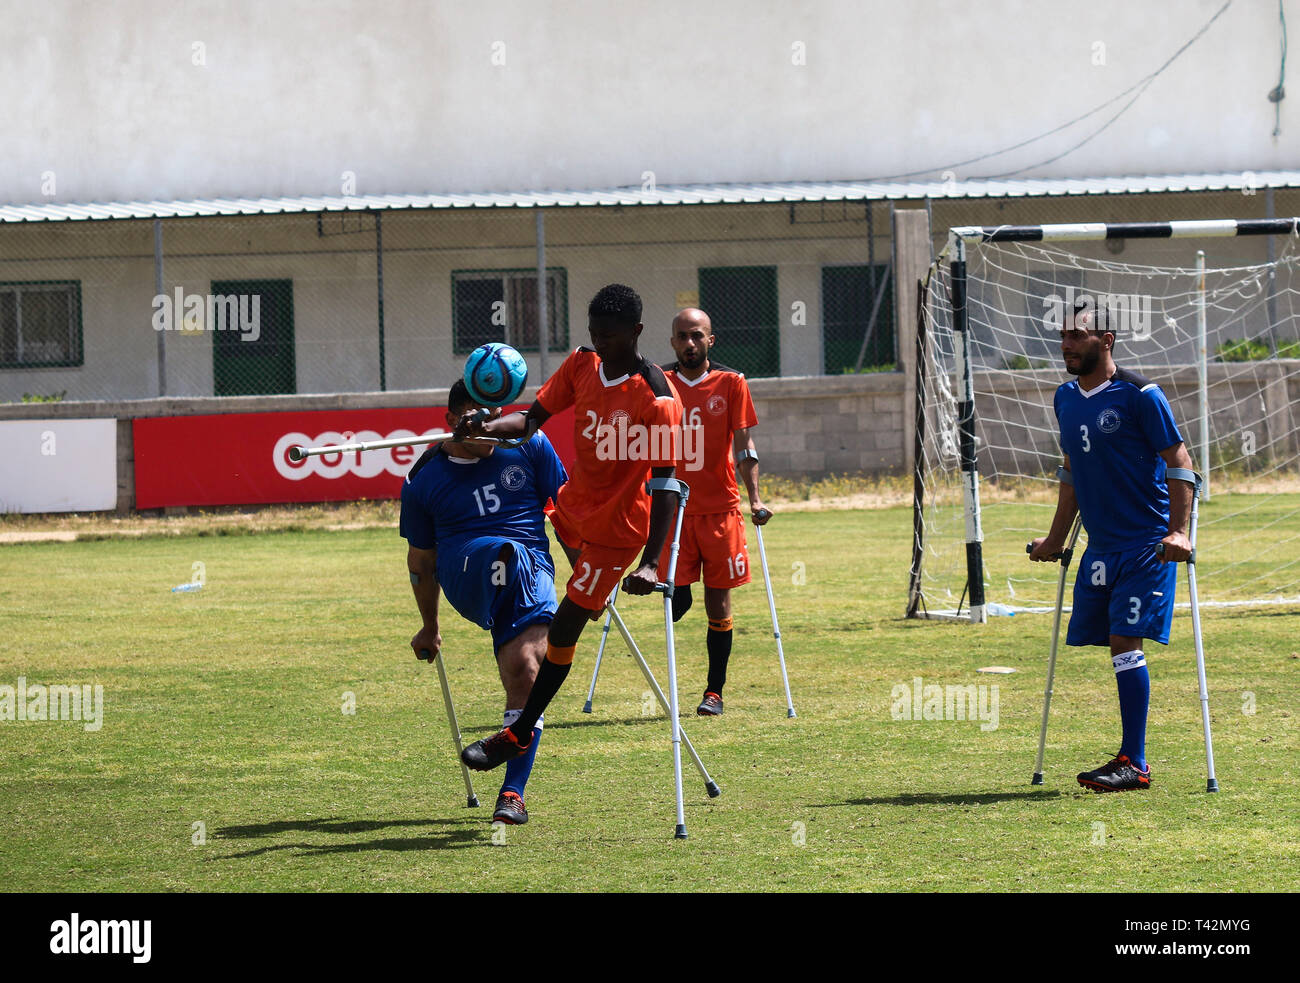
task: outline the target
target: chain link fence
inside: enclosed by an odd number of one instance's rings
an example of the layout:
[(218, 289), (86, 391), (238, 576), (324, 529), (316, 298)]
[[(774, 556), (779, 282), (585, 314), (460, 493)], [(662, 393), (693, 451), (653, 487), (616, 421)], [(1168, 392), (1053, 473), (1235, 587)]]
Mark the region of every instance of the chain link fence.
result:
[[(669, 325), (678, 308), (699, 306), (711, 316), (717, 341), (712, 357), (755, 378), (893, 371), (898, 366), (897, 279), (892, 262), (891, 213), (895, 207), (929, 208), (936, 252), (950, 226), (1264, 216), (1271, 196), (1260, 192), (888, 202), (819, 202), (485, 209), (469, 208), (7, 224), (0, 228), (0, 401), (141, 399), (154, 397), (387, 391), (449, 386), (468, 352), (485, 341), (505, 341), (525, 352), (534, 384), (546, 378), (572, 348), (585, 342), (587, 301), (602, 285), (616, 280), (633, 285), (645, 302), (642, 351), (658, 362), (670, 361)], [(1178, 241), (1127, 242), (1125, 262), (1195, 261)], [(1215, 266), (1236, 259), (1264, 262), (1267, 241), (1226, 241)], [(1276, 215), (1300, 214), (1300, 191), (1277, 191), (1271, 202)]]

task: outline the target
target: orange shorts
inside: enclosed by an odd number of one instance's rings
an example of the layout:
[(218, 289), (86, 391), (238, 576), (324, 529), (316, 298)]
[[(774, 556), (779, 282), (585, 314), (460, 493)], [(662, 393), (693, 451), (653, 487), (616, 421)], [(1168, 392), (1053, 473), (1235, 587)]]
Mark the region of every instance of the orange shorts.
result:
[[(731, 589), (750, 582), (749, 559), (746, 540), (744, 519), (739, 509), (726, 513), (686, 515), (683, 520), (678, 561), (674, 582), (675, 587), (699, 581), (702, 566), (704, 586), (717, 589)], [(658, 567), (660, 577), (666, 577), (669, 566), (671, 539), (665, 545)]]
[(580, 552), (573, 566), (573, 572), (566, 585), (566, 597), (582, 608), (593, 611), (603, 610), (610, 595), (623, 578), (635, 570), (644, 547), (613, 547), (583, 540), (580, 534), (553, 509), (546, 512), (557, 536), (563, 544)]

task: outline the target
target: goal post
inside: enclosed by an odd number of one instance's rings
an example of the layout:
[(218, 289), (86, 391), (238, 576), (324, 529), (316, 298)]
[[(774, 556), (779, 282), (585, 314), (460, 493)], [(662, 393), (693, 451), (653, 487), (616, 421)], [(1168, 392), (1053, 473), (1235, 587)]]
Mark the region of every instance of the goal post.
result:
[[(1052, 406), (1055, 389), (1068, 378), (1060, 362), (1058, 331), (1067, 305), (1079, 300), (1106, 306), (1117, 332), (1116, 361), (1163, 387), (1197, 468), (1215, 488), (1214, 505), (1203, 518), (1202, 603), (1248, 604), (1296, 600), (1300, 593), (1300, 269), (1300, 218), (953, 228), (919, 289), (913, 540), (907, 616), (981, 621), (992, 615), (1054, 607), (1051, 576), (1029, 568), (1023, 544), (1047, 531), (1055, 505), (1060, 452)], [(1250, 237), (1286, 237), (1274, 259), (1260, 261)]]

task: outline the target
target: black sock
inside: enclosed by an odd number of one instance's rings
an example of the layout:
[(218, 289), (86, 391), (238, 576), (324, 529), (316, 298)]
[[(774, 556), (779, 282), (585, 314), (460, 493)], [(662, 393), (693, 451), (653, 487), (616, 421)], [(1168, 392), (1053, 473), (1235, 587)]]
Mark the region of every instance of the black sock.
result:
[(672, 619), (674, 623), (679, 622), (693, 604), (693, 598), (690, 585), (683, 586), (674, 588), (672, 599)]
[[(728, 618), (721, 622), (710, 619), (707, 635), (707, 648), (709, 659), (709, 667), (706, 691), (721, 695), (726, 679), (727, 664), (731, 653), (733, 636), (733, 630), (731, 626), (731, 619)], [(721, 629), (725, 624), (725, 630)]]
[(547, 659), (543, 659), (532, 688), (519, 718), (509, 728), (522, 746), (531, 741), (533, 728), (566, 679), (572, 664), (557, 664)]

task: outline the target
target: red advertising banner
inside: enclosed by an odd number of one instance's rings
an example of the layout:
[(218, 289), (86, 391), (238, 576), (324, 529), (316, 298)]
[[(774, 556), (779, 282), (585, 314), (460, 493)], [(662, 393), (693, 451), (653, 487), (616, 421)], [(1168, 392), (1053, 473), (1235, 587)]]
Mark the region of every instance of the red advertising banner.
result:
[[(444, 429), (444, 407), (338, 410), (139, 418), (133, 421), (136, 508), (338, 501), (397, 498), (405, 475), (427, 445), (404, 446), (363, 452), (312, 456), (298, 463), (288, 460), (289, 447), (366, 441), (418, 435)], [(572, 466), (574, 454), (572, 409), (549, 419), (544, 429), (567, 468)], [(515, 405), (504, 412), (528, 407)]]

